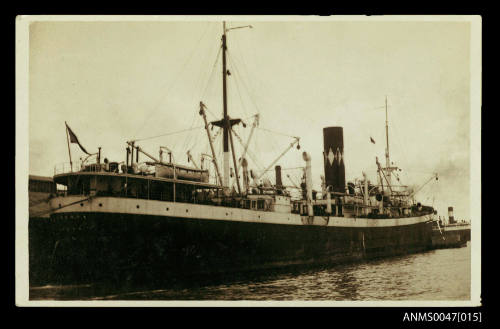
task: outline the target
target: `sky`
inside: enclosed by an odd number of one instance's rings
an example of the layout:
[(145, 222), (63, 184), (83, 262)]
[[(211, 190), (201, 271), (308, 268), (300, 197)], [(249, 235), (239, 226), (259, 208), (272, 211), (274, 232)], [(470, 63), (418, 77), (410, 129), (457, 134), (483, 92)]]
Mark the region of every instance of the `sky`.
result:
[[(252, 24), (252, 28), (235, 29), (228, 32), (228, 107), (230, 117), (243, 119), (247, 127), (236, 126), (235, 131), (244, 143), (248, 138), (255, 114), (259, 114), (260, 120), (249, 147), (250, 169), (259, 170), (271, 164), (293, 141), (292, 136), (300, 137), (300, 150), (291, 149), (277, 162), (296, 183), (300, 183), (302, 161), (302, 151), (308, 152), (312, 157), (313, 185), (320, 191), (320, 177), (323, 173), (323, 127), (342, 126), (344, 133), (344, 154), (347, 182), (361, 177), (364, 170), (372, 181), (376, 180), (376, 155), (384, 163), (385, 133), (385, 100), (387, 96), (391, 161), (401, 168), (400, 179), (403, 184), (418, 188), (438, 172), (439, 180), (430, 181), (416, 196), (421, 202), (434, 206), (442, 216), (447, 215), (447, 206), (454, 206), (455, 218), (470, 220), (470, 69), (470, 21), (382, 21), (378, 20), (348, 21), (271, 21), (247, 17), (228, 20), (227, 28)], [(69, 161), (65, 120), (87, 150), (93, 154), (100, 145), (103, 156), (113, 161), (124, 161), (126, 141), (134, 140), (151, 154), (158, 155), (159, 145), (170, 147), (176, 162), (187, 164), (186, 150), (190, 150), (199, 166), (200, 153), (211, 153), (202, 120), (198, 113), (200, 100), (206, 105), (208, 120), (220, 120), (222, 108), (220, 40), (222, 31), (222, 22), (196, 19), (191, 21), (32, 22), (30, 26), (29, 53), (29, 174), (49, 176), (54, 175), (54, 166)], [(74, 163), (83, 155), (76, 144), (70, 145)], [(215, 139), (217, 155), (221, 161), (221, 133)], [(233, 141), (238, 154), (243, 149), (237, 136)], [(284, 184), (292, 184), (287, 177), (283, 177)]]

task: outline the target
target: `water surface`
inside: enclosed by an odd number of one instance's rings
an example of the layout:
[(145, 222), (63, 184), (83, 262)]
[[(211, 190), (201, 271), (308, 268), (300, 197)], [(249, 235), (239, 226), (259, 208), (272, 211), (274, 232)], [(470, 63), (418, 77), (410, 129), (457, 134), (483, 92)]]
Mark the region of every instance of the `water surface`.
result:
[(289, 300), (343, 301), (374, 300), (470, 300), (471, 260), (470, 241), (466, 247), (450, 249), (435, 250), (423, 253), (376, 260), (362, 263), (335, 266), (247, 273), (223, 277), (171, 282), (161, 287), (113, 287), (97, 284), (30, 287), (30, 298), (36, 300), (274, 300), (278, 301)]

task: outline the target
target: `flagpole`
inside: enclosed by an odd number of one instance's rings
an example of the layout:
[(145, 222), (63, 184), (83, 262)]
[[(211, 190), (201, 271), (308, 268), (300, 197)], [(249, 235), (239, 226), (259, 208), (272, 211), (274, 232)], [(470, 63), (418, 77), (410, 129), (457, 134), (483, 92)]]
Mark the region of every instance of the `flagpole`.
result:
[(65, 121), (66, 129), (67, 141), (69, 156), (70, 160), (71, 172), (73, 171), (72, 168), (72, 161), (70, 147), (69, 139), (68, 128), (67, 124)]

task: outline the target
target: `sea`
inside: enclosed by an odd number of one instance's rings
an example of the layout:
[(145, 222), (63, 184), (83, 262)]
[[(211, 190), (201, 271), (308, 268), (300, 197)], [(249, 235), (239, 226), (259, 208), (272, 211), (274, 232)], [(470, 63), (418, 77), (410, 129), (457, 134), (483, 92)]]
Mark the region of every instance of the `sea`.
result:
[(171, 282), (161, 286), (125, 286), (114, 287), (97, 283), (71, 285), (30, 287), (30, 300), (166, 300), (170, 301), (209, 300), (242, 301), (364, 301), (397, 300), (420, 301), (443, 300), (469, 300), (471, 280), (471, 249), (469, 241), (466, 247), (434, 250), (421, 253), (369, 261), (360, 263), (318, 267), (309, 267), (290, 270), (282, 270), (248, 273), (223, 277)]

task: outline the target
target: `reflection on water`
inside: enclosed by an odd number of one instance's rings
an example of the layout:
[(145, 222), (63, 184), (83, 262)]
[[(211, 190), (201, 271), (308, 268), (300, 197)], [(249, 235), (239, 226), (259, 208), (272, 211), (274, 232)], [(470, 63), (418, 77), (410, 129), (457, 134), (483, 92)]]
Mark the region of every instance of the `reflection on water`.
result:
[(316, 268), (305, 268), (298, 270), (283, 270), (261, 273), (251, 273), (184, 282), (171, 282), (165, 287), (112, 287), (96, 284), (34, 287), (30, 287), (30, 298), (37, 300), (216, 300), (466, 300), (470, 299), (470, 242), (467, 247), (452, 249), (437, 250), (428, 252), (355, 264)]

